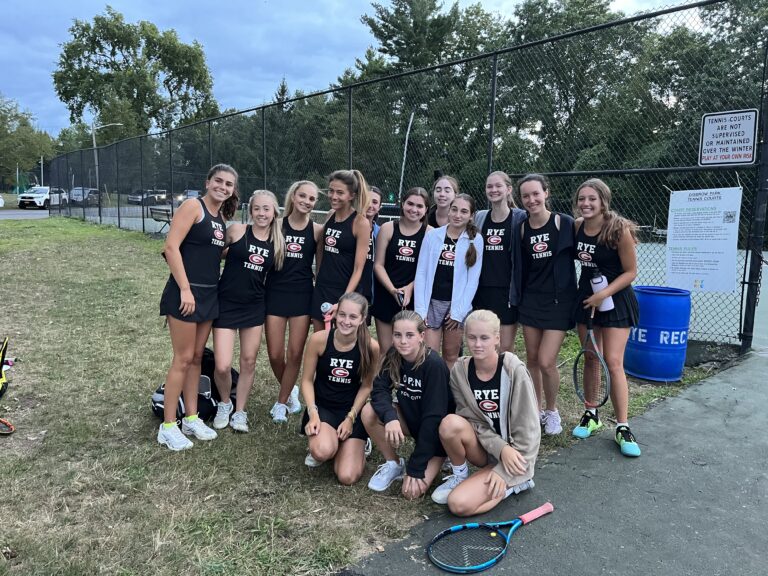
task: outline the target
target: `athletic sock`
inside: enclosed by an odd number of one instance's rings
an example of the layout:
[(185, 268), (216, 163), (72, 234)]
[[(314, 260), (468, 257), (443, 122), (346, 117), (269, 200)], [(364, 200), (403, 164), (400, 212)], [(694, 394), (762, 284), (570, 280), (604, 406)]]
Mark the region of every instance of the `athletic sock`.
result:
[(194, 415), (186, 416), (185, 415), (184, 420), (186, 420), (188, 422), (192, 422), (198, 418), (198, 415), (196, 414), (192, 414)]
[(456, 466), (452, 464), (452, 471), (454, 475), (461, 477), (466, 477), (468, 474), (468, 463), (465, 461), (462, 465)]
[(591, 413), (592, 415), (597, 417), (597, 415), (598, 413), (596, 408), (587, 408), (587, 411)]
[(617, 422), (616, 427), (617, 429), (622, 426), (628, 427), (628, 422)]
[(176, 425), (176, 422), (163, 422), (163, 426), (165, 429), (169, 429)]

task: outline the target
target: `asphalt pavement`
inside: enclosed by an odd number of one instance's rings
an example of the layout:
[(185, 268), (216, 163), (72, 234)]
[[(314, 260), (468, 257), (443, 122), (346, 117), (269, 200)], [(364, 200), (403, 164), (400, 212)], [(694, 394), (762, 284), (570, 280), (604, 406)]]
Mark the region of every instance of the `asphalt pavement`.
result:
[[(733, 366), (685, 390), (680, 396), (665, 400), (630, 422), (644, 453), (637, 460), (621, 456), (609, 430), (561, 451), (540, 462), (535, 475), (536, 487), (529, 492), (511, 497), (490, 513), (472, 520), (498, 521), (511, 519), (550, 500), (555, 512), (517, 530), (506, 558), (485, 574), (667, 576), (713, 576), (768, 575), (768, 444), (764, 435), (768, 427), (768, 349), (760, 348), (739, 359)], [(380, 576), (442, 573), (425, 558), (424, 545), (440, 530), (463, 521), (441, 511), (417, 527), (404, 539), (344, 570), (339, 574)], [(757, 325), (764, 334), (767, 325)]]
[(22, 209), (4, 209), (0, 211), (0, 220), (20, 220), (37, 219), (48, 218), (49, 214), (48, 210)]

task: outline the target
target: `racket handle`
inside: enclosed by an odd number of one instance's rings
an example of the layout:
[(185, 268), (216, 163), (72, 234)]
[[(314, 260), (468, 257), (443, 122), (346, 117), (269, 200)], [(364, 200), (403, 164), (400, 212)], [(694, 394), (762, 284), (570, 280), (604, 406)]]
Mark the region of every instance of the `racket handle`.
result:
[(529, 523), (539, 518), (540, 517), (552, 512), (554, 509), (553, 505), (549, 501), (543, 505), (519, 517), (523, 524), (524, 525)]

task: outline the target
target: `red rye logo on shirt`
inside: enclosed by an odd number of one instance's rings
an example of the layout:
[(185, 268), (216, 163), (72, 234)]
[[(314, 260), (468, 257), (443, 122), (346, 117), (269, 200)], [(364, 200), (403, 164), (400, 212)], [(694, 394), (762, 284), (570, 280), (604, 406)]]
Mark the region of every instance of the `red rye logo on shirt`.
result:
[(287, 243), (286, 245), (286, 249), (290, 252), (296, 253), (301, 251), (301, 245), (297, 243)]
[(578, 252), (578, 258), (583, 261), (588, 262), (592, 261), (592, 256), (587, 252)]
[(325, 244), (329, 246), (335, 246), (336, 242), (336, 238), (335, 238), (331, 236), (327, 236), (325, 239)]
[(405, 246), (401, 247), (400, 247), (398, 251), (400, 255), (405, 256), (412, 256), (414, 252), (412, 248)]
[(544, 242), (539, 242), (541, 243), (534, 244), (533, 247), (533, 251), (537, 253), (543, 252), (547, 250), (548, 248), (548, 244)]
[(481, 409), (486, 412), (494, 412), (498, 410), (498, 404), (491, 400), (483, 400), (478, 404)]
[(339, 367), (338, 367), (331, 370), (331, 374), (336, 377), (343, 378), (345, 378), (349, 376), (349, 371), (343, 368)]
[(442, 257), (444, 260), (453, 261), (455, 258), (455, 253), (447, 250), (442, 252)]
[(249, 260), (252, 264), (259, 265), (260, 265), (264, 263), (264, 257), (258, 254), (252, 254), (249, 256)]
[(487, 243), (493, 245), (497, 245), (501, 243), (503, 239), (499, 236), (489, 236), (487, 239)]
[(218, 240), (222, 240), (224, 238), (224, 234), (221, 230), (217, 229), (214, 229), (214, 235)]

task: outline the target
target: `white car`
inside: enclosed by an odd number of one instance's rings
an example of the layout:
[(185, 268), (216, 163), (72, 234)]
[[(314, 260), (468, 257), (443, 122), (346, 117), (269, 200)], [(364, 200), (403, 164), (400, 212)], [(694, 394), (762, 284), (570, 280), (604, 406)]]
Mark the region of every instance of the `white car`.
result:
[(41, 209), (49, 209), (50, 206), (57, 206), (60, 204), (67, 205), (68, 201), (68, 194), (57, 187), (52, 189), (48, 186), (34, 186), (18, 196), (18, 207), (22, 209), (35, 207)]
[(0, 208), (4, 207), (4, 200), (2, 196), (0, 194)]

